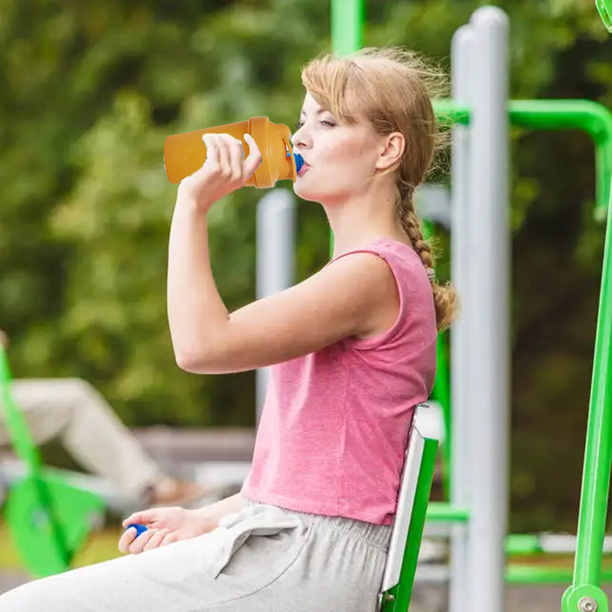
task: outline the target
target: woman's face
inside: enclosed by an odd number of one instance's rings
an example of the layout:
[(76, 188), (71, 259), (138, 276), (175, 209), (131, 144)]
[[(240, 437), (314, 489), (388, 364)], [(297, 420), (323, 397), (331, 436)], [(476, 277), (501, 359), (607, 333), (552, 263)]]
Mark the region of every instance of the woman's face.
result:
[(380, 154), (384, 149), (383, 139), (375, 131), (372, 125), (364, 119), (359, 118), (358, 124), (350, 125), (341, 121), (328, 110), (320, 106), (308, 92), (304, 99), (298, 131), (292, 137), (293, 150), (301, 154), (305, 161), (294, 185), (295, 194), (304, 199), (330, 205), (344, 201), (353, 194), (363, 193), (366, 181), (374, 174)]

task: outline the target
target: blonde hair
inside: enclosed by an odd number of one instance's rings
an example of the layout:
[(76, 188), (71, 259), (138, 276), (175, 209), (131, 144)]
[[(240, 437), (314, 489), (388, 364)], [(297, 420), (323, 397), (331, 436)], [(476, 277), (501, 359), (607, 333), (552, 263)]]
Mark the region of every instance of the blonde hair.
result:
[(445, 74), (414, 52), (396, 47), (383, 48), (364, 48), (345, 58), (339, 58), (329, 54), (311, 61), (302, 69), (302, 84), (317, 102), (348, 123), (356, 124), (358, 115), (364, 116), (382, 136), (401, 131), (407, 144), (398, 165), (388, 171), (395, 173), (397, 210), (403, 227), (412, 245), (430, 274), (436, 311), (437, 327), (442, 330), (448, 327), (456, 315), (458, 301), (455, 289), (451, 285), (440, 286), (433, 277), (435, 260), (432, 248), (424, 236), (414, 203), (415, 190), (432, 170), (436, 151), (442, 148), (446, 141), (445, 133), (440, 131), (431, 102), (432, 98), (442, 94), (446, 86)]

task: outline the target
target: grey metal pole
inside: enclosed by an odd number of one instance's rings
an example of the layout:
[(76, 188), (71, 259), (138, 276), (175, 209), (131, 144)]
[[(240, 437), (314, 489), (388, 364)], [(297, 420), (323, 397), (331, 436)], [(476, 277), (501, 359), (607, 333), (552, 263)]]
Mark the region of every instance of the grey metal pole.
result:
[(468, 550), (468, 587), (470, 612), (501, 612), (504, 608), (504, 572), (505, 568), (504, 539), (507, 531), (508, 481), (509, 345), (508, 336), (509, 304), (509, 254), (510, 248), (508, 183), (509, 167), (508, 117), (507, 110), (509, 71), (508, 60), (509, 18), (500, 8), (487, 6), (476, 10), (470, 21), (474, 34), (473, 68), (474, 72), (471, 125), (470, 203), (470, 254), (471, 258), (469, 286), (472, 302), (470, 319), (478, 323), (470, 331), (470, 370), (472, 417), (476, 423), (472, 432), (470, 506), (471, 514)]
[[(470, 422), (471, 399), (479, 391), (470, 384), (470, 344), (473, 300), (470, 292), (469, 277), (470, 266), (474, 265), (472, 258), (472, 243), (478, 238), (472, 236), (469, 209), (471, 203), (469, 178), (470, 158), (470, 128), (459, 126), (453, 129), (451, 157), (451, 252), (452, 280), (459, 294), (462, 306), (460, 316), (452, 326), (451, 361), (452, 426), (451, 431), (451, 504), (460, 507), (470, 507), (470, 447), (474, 444), (473, 435), (474, 428)], [(449, 612), (463, 612), (469, 608), (468, 579), (469, 567), (467, 561), (469, 532), (469, 526), (458, 525), (451, 528), (451, 543), (449, 601)], [(471, 64), (474, 53), (474, 33), (471, 25), (464, 25), (457, 29), (453, 37), (451, 50), (452, 70), (452, 98), (462, 103), (471, 104), (473, 70)]]
[[(263, 298), (290, 287), (294, 281), (295, 221), (295, 199), (293, 193), (281, 188), (276, 188), (262, 197), (257, 206), (257, 280), (256, 285), (257, 299)], [(269, 368), (260, 368), (256, 374), (256, 422), (259, 423), (269, 376)]]

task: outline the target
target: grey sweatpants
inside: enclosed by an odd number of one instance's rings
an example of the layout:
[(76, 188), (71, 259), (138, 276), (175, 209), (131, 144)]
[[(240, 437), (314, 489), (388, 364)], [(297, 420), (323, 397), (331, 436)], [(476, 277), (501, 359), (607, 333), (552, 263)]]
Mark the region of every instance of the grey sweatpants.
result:
[(325, 517), (282, 510), (273, 506), (250, 503), (241, 513), (227, 517), (223, 526), (208, 534), (136, 555), (131, 555), (29, 583), (0, 596), (0, 612), (218, 612), (374, 612), (385, 565), (391, 528), (337, 517)]

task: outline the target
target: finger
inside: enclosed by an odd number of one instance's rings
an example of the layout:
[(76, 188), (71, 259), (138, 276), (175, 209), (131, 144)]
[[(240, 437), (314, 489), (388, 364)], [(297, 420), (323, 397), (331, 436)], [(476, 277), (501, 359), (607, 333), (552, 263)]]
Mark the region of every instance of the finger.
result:
[(211, 134), (204, 134), (203, 139), (207, 149), (207, 155), (206, 162), (209, 162), (209, 165), (219, 165), (219, 155), (218, 151), (215, 136), (217, 135)]
[(149, 550), (159, 547), (165, 536), (169, 533), (169, 529), (160, 529), (152, 536), (143, 548), (143, 552)]
[(178, 537), (176, 533), (177, 532), (169, 532), (163, 539), (161, 543), (160, 542), (160, 547), (168, 545), (178, 541)]
[[(158, 532), (158, 530), (151, 529), (153, 530), (149, 530), (133, 540), (128, 547), (129, 553), (134, 554), (138, 554), (142, 552), (145, 548), (149, 542)], [(132, 532), (132, 529), (128, 530)]]
[(231, 178), (232, 182), (238, 182), (242, 179), (243, 173), (244, 150), (240, 140), (233, 138), (228, 135), (226, 140), (230, 157), (230, 162), (232, 173)]
[(218, 149), (219, 159), (219, 163), (221, 171), (222, 176), (228, 179), (232, 176), (232, 172), (230, 154), (229, 149), (228, 142), (224, 135), (218, 135), (216, 139), (216, 144)]
[(255, 140), (248, 134), (243, 135), (249, 146), (249, 154), (243, 165), (243, 178), (249, 179), (261, 163), (263, 158)]
[(130, 546), (135, 539), (137, 534), (135, 528), (130, 528), (123, 532), (119, 540), (118, 544), (118, 548), (121, 553), (128, 554)]
[(149, 525), (155, 522), (158, 518), (158, 513), (156, 509), (147, 509), (149, 510), (139, 511), (134, 513), (125, 519), (122, 523), (123, 529), (127, 528), (131, 524), (136, 524)]

